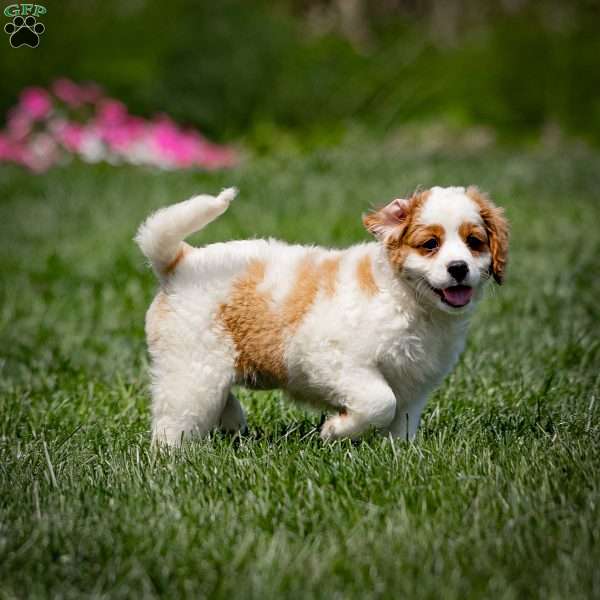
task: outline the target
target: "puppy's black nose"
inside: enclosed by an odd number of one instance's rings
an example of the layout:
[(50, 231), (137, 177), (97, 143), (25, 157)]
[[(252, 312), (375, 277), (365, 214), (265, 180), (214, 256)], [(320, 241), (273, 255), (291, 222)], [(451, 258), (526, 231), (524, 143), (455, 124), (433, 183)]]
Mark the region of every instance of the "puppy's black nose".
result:
[(467, 275), (469, 270), (468, 266), (466, 262), (461, 260), (455, 260), (457, 261), (452, 261), (448, 264), (447, 269), (450, 275), (459, 283), (464, 280)]

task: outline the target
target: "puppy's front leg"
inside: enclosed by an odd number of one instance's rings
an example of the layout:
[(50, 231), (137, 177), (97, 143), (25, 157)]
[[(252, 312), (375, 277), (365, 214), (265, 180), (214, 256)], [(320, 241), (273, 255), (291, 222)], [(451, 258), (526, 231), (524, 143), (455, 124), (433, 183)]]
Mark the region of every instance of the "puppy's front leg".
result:
[(385, 435), (390, 435), (395, 438), (403, 440), (411, 440), (415, 437), (420, 421), (420, 417), (427, 400), (427, 395), (425, 395), (407, 404), (402, 402), (399, 398), (396, 410), (396, 414), (389, 427), (383, 429), (381, 433)]
[(396, 399), (394, 393), (382, 376), (377, 371), (364, 369), (354, 372), (352, 377), (344, 383), (344, 390), (337, 390), (336, 395), (343, 398), (341, 411), (339, 415), (328, 418), (321, 429), (321, 439), (330, 440), (346, 437), (356, 438), (371, 426), (378, 428), (384, 428), (389, 426), (393, 419), (396, 411)]

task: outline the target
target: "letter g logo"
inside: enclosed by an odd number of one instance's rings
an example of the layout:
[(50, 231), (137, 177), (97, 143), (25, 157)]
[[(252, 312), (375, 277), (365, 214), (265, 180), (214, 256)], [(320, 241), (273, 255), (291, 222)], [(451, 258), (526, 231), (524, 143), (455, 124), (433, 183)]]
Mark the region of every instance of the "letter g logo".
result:
[(20, 14), (20, 8), (19, 4), (14, 4), (7, 6), (4, 10), (4, 15), (8, 17), (13, 17)]

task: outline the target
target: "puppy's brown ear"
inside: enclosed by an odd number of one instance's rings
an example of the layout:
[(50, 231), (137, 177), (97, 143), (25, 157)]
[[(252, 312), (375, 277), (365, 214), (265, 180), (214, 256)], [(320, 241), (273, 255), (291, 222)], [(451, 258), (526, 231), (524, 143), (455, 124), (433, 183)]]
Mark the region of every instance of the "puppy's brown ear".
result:
[(478, 204), (481, 216), (484, 222), (487, 231), (492, 261), (491, 266), (491, 271), (494, 278), (498, 284), (502, 284), (504, 277), (508, 257), (509, 235), (509, 226), (504, 214), (504, 210), (493, 203), (485, 194), (481, 193), (477, 187), (472, 186), (467, 189), (467, 194)]
[(400, 236), (406, 224), (410, 209), (410, 200), (406, 199), (395, 199), (384, 207), (374, 212), (362, 216), (363, 224), (367, 230), (378, 239), (383, 239), (387, 238), (391, 235)]

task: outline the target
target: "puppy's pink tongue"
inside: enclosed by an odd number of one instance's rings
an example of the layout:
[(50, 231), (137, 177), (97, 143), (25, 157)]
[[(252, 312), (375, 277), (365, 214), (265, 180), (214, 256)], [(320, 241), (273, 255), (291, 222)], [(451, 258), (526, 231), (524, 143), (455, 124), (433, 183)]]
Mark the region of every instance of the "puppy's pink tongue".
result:
[(464, 306), (469, 303), (473, 294), (473, 288), (467, 286), (459, 285), (446, 288), (442, 290), (445, 301), (452, 306), (457, 307)]

